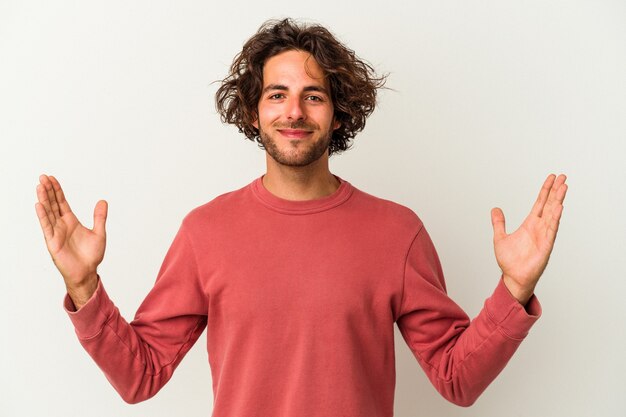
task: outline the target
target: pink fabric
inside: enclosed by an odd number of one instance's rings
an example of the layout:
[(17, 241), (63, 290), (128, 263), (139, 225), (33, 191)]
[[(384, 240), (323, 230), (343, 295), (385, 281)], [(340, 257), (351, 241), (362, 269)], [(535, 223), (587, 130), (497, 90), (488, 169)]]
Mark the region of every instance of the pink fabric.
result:
[(394, 322), (398, 326), (405, 340), (436, 389), (447, 399), (459, 405), (470, 406), (500, 372), (542, 312), (534, 295), (525, 308), (512, 297), (501, 280), (473, 322), (448, 296), (436, 251), (419, 218), (408, 208), (364, 193), (337, 176), (342, 185), (331, 196), (309, 201), (287, 201), (274, 196), (263, 187), (262, 176), (245, 187), (220, 196), (187, 214), (164, 260), (155, 284), (129, 324), (122, 318), (101, 283), (91, 300), (76, 313), (68, 296), (64, 302), (81, 343), (126, 402), (138, 402), (153, 396), (169, 379), (180, 361), (207, 326), (207, 346), (213, 382), (214, 417), (270, 416), (275, 417), (316, 416), (392, 417), (395, 383)]

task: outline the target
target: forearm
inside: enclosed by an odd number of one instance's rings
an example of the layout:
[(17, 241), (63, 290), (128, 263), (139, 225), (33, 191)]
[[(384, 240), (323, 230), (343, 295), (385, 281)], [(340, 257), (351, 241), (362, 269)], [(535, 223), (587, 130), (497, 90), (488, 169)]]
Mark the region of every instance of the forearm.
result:
[(454, 360), (450, 357), (442, 359), (456, 365), (452, 371), (453, 375), (448, 382), (440, 381), (441, 389), (448, 390), (448, 395), (453, 395), (455, 391), (460, 391), (463, 398), (470, 404), (474, 402), (505, 367), (521, 343), (527, 335), (533, 323), (537, 320), (541, 313), (541, 306), (535, 297), (529, 299), (525, 308), (513, 300), (511, 294), (505, 294), (506, 288), (501, 281), (491, 297), (487, 299), (482, 310), (460, 337), (451, 355), (455, 356)]
[(76, 333), (82, 346), (102, 370), (114, 388), (126, 402), (135, 403), (148, 399), (157, 393), (171, 377), (177, 365), (203, 329), (203, 323), (196, 317), (182, 318), (188, 323), (183, 323), (179, 320), (170, 327), (181, 328), (185, 325), (190, 329), (180, 343), (175, 345), (166, 345), (156, 338), (161, 332), (149, 332), (145, 323), (128, 323), (120, 314), (109, 298), (101, 283), (99, 283), (92, 298), (77, 311), (72, 311), (71, 299), (66, 296), (65, 307), (75, 327)]
[[(403, 335), (431, 382), (444, 398), (460, 406), (468, 406), (474, 403), (479, 396), (504, 368), (541, 313), (541, 308), (536, 298), (532, 297), (525, 308), (514, 299), (501, 281), (492, 296), (487, 299), (483, 309), (472, 321), (454, 304), (441, 293), (441, 300), (434, 302), (442, 306), (446, 314), (437, 320), (411, 322), (410, 316), (402, 322), (400, 328)], [(418, 339), (412, 329), (419, 329), (422, 335), (431, 333), (433, 337), (422, 336)]]

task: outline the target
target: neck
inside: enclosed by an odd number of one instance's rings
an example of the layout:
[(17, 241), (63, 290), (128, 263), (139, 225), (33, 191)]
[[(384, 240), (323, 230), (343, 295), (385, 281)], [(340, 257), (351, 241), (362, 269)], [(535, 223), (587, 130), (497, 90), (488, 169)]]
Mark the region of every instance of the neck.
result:
[(340, 184), (336, 177), (330, 172), (327, 159), (321, 158), (309, 165), (302, 167), (294, 167), (278, 164), (267, 153), (267, 171), (263, 178), (263, 184), (266, 189), (274, 195), (287, 200), (300, 201), (316, 199), (327, 196), (335, 192)]

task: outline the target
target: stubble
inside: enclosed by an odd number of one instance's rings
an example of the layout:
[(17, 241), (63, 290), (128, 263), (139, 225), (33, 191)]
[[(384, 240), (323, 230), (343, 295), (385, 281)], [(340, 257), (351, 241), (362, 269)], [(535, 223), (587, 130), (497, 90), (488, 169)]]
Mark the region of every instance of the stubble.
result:
[[(290, 140), (286, 149), (280, 149), (277, 143), (271, 135), (260, 129), (259, 132), (262, 144), (265, 149), (274, 160), (280, 164), (287, 166), (296, 167), (306, 166), (318, 160), (328, 150), (332, 136), (333, 131), (329, 130), (321, 140), (311, 143), (305, 140)], [(294, 129), (300, 128), (303, 126), (296, 125), (288, 127)]]

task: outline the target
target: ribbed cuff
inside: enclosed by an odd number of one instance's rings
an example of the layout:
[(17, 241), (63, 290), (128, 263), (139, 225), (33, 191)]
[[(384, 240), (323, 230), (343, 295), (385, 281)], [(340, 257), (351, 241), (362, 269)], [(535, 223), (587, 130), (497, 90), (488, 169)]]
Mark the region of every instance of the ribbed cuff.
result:
[(101, 281), (98, 275), (98, 284), (96, 290), (89, 300), (77, 311), (75, 306), (68, 293), (65, 296), (63, 306), (74, 326), (77, 336), (81, 339), (89, 339), (98, 336), (115, 308), (108, 296)]
[(533, 324), (536, 322), (541, 315), (542, 309), (537, 297), (533, 294), (524, 307), (510, 292), (501, 278), (492, 296), (485, 301), (485, 308), (489, 317), (500, 329), (505, 335), (513, 339), (521, 340), (525, 338)]

